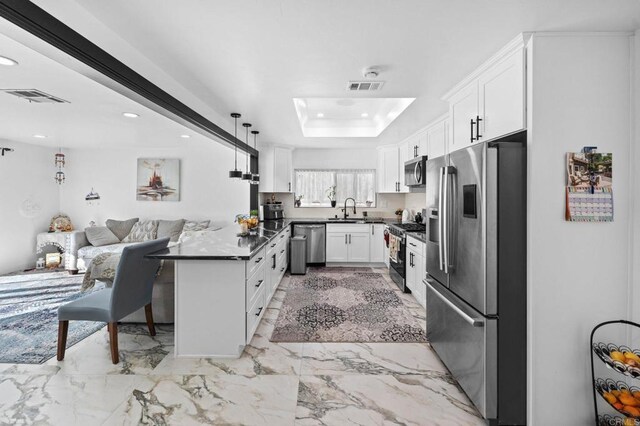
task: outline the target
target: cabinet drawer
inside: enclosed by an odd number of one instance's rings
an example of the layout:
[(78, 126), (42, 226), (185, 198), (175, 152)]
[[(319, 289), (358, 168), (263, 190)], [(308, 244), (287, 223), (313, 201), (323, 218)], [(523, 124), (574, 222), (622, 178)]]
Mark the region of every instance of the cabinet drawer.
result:
[(425, 243), (422, 242), (409, 236), (407, 236), (407, 245), (409, 250), (413, 251), (418, 255), (422, 257), (426, 256), (425, 255)]
[(371, 233), (370, 224), (326, 224), (326, 233), (351, 233), (353, 234), (358, 233), (367, 233), (367, 234)]
[(264, 293), (265, 289), (262, 285), (258, 291), (255, 297), (255, 301), (253, 305), (247, 310), (246, 317), (246, 343), (249, 344), (254, 334), (265, 311), (265, 300)]
[(260, 290), (268, 285), (266, 278), (266, 263), (264, 260), (261, 265), (255, 273), (251, 277), (247, 279), (246, 284), (246, 305), (250, 306), (254, 303), (257, 296)]
[(266, 263), (266, 255), (264, 247), (255, 255), (251, 259), (246, 262), (246, 277), (249, 278), (263, 265)]

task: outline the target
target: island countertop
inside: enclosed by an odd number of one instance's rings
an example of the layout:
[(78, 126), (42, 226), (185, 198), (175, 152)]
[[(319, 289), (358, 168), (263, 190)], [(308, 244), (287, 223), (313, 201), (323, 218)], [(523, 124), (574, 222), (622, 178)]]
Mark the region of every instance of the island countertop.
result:
[[(149, 255), (146, 257), (169, 260), (249, 260), (277, 235), (292, 224), (329, 223), (345, 223), (340, 221), (336, 221), (320, 218), (316, 219), (308, 218), (295, 218), (262, 222), (247, 236), (239, 236), (239, 226), (234, 224), (218, 230), (204, 233), (197, 238), (192, 239), (158, 252)], [(371, 219), (364, 221), (354, 223), (391, 223), (398, 222), (394, 219), (386, 219), (382, 220)]]

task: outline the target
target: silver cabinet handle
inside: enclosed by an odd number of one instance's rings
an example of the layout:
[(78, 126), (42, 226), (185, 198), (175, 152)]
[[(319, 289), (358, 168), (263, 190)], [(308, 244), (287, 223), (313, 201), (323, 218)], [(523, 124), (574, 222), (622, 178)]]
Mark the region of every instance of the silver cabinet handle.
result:
[(280, 254), (281, 252), (281, 254), (285, 252), (284, 248), (283, 250), (281, 250)]
[(427, 286), (431, 289), (433, 293), (437, 295), (446, 305), (452, 309), (469, 324), (475, 327), (484, 327), (484, 319), (477, 319), (472, 317), (468, 314), (439, 292), (430, 282), (427, 278), (426, 282)]
[(263, 309), (263, 307), (260, 307), (255, 315), (256, 316), (260, 316), (261, 313)]
[(414, 176), (415, 180), (417, 183), (421, 183), (422, 179), (422, 169), (421, 162), (417, 162), (414, 169)]
[(259, 258), (256, 260), (255, 259), (255, 263), (260, 263), (261, 262), (263, 258), (261, 257)]
[(263, 280), (259, 280), (255, 286), (257, 288), (259, 288), (263, 282)]
[(412, 243), (409, 243), (411, 246), (416, 247), (416, 245)]
[(351, 244), (351, 234), (349, 234), (349, 244)]
[(283, 268), (285, 267), (281, 268), (281, 272), (284, 272), (285, 268)]
[(348, 237), (346, 233), (345, 236), (345, 245), (348, 244)]
[(375, 233), (375, 225), (371, 225), (372, 233), (373, 236)]

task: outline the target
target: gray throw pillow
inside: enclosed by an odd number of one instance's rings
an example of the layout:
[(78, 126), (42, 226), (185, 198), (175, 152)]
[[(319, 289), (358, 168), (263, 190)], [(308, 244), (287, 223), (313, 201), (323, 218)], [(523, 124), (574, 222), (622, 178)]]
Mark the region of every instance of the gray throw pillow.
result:
[(106, 222), (106, 227), (121, 241), (130, 233), (132, 228), (139, 220), (139, 218), (131, 218), (133, 219), (123, 220), (124, 221), (109, 219)]
[(121, 241), (126, 243), (131, 242), (141, 242), (156, 239), (158, 226), (158, 221), (154, 220), (147, 220), (143, 221), (139, 221), (134, 224), (130, 233)]
[(157, 236), (158, 240), (160, 238), (169, 237), (171, 242), (175, 242), (179, 240), (178, 239), (183, 229), (185, 223), (184, 219), (174, 220), (176, 221), (162, 220), (158, 220)]
[(205, 229), (209, 226), (210, 222), (210, 220), (200, 221), (194, 221), (186, 220), (183, 229), (183, 231), (200, 231)]
[(108, 228), (106, 226), (94, 227), (89, 227), (85, 228), (85, 234), (88, 240), (93, 246), (97, 247), (114, 244), (120, 243), (120, 239)]

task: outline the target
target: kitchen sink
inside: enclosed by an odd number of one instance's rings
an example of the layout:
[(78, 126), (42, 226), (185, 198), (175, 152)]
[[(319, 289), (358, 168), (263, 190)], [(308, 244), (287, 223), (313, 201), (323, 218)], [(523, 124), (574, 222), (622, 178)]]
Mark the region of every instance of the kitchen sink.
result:
[(327, 220), (331, 222), (342, 223), (377, 223), (382, 222), (382, 219), (378, 218), (348, 218), (346, 219), (342, 218), (338, 218), (332, 217), (334, 218), (328, 218)]

